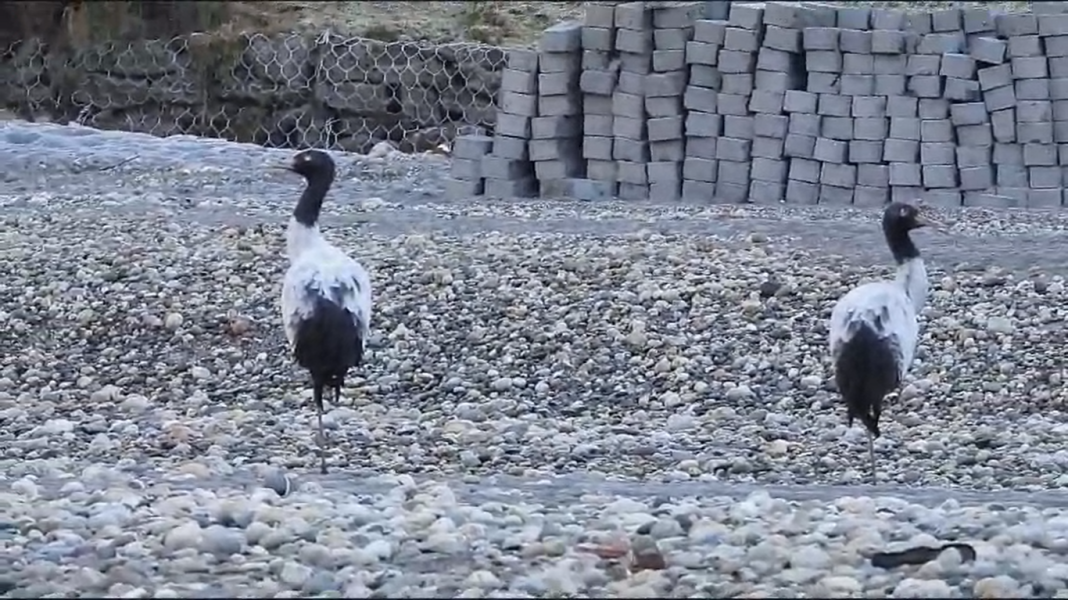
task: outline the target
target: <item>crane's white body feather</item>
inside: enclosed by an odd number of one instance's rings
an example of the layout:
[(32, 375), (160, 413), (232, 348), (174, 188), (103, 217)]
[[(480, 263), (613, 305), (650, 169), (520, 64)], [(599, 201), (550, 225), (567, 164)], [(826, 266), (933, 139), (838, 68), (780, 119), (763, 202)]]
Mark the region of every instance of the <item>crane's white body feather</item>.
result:
[(902, 379), (911, 367), (918, 341), (919, 327), (916, 316), (925, 302), (928, 289), (926, 270), (922, 260), (917, 258), (909, 261), (899, 267), (895, 280), (872, 282), (854, 288), (839, 300), (833, 308), (829, 326), (829, 338), (831, 354), (836, 360), (844, 344), (851, 339), (860, 324), (866, 324), (893, 349), (897, 360), (899, 375)]
[(292, 352), (300, 323), (313, 314), (317, 298), (324, 298), (346, 309), (351, 313), (361, 335), (361, 343), (366, 344), (372, 313), (372, 293), (370, 277), (362, 265), (325, 240), (317, 226), (308, 227), (295, 222), (290, 224), (287, 234), (287, 249), (291, 263), (284, 277), (282, 293), (282, 310), (285, 333)]

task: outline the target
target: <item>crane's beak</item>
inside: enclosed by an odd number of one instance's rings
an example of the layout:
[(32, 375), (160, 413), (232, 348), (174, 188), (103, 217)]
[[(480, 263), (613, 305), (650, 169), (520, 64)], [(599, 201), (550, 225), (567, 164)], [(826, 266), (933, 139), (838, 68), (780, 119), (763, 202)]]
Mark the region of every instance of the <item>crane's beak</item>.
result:
[(943, 223), (927, 214), (921, 213), (917, 216), (916, 220), (921, 226), (928, 227), (941, 231), (943, 231), (945, 227)]
[(268, 168), (272, 170), (282, 170), (290, 172), (294, 171), (293, 167), (289, 164), (276, 164), (274, 165), (269, 165)]

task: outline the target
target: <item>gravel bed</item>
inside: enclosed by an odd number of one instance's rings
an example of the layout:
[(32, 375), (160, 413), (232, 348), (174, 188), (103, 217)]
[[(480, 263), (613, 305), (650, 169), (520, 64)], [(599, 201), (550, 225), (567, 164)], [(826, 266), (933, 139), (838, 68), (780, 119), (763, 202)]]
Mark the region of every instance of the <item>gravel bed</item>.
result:
[[(306, 376), (289, 361), (277, 314), (284, 225), (301, 186), (299, 180), (263, 170), (292, 153), (235, 144), (15, 123), (0, 126), (0, 446), (0, 579), (0, 596), (30, 597), (68, 591), (130, 597), (216, 595), (644, 595), (1053, 595), (1067, 586), (1068, 570), (1055, 563), (1068, 542), (1066, 449), (1063, 389), (1068, 218), (1055, 212), (940, 211), (947, 230), (921, 234), (933, 285), (917, 362), (878, 439), (880, 489), (864, 488), (864, 432), (848, 428), (829, 382), (825, 323), (835, 299), (861, 280), (891, 271), (873, 211), (616, 203), (447, 201), (442, 197), (446, 161), (442, 157), (338, 156), (342, 176), (323, 213), (326, 234), (365, 261), (377, 286), (371, 357), (326, 416), (333, 478), (314, 478), (314, 418)], [(975, 545), (975, 562), (949, 550), (924, 566), (885, 571), (866, 562), (872, 550), (954, 540)], [(559, 483), (520, 491), (522, 481)], [(643, 556), (653, 543), (664, 564)], [(614, 559), (623, 539), (636, 548)], [(974, 490), (966, 502), (951, 490)]]

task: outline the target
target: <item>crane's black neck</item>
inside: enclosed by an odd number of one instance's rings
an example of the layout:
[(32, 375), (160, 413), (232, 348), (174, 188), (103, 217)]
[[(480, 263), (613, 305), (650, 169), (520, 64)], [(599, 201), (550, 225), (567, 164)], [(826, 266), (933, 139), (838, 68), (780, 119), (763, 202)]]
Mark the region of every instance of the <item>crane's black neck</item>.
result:
[(311, 227), (316, 225), (319, 218), (323, 202), (326, 194), (333, 182), (333, 174), (307, 176), (307, 185), (294, 210), (293, 216), (296, 221), (304, 226)]
[(884, 232), (886, 237), (887, 242), (895, 262), (900, 265), (910, 260), (920, 257), (920, 252), (912, 240), (909, 231), (903, 228), (886, 228)]

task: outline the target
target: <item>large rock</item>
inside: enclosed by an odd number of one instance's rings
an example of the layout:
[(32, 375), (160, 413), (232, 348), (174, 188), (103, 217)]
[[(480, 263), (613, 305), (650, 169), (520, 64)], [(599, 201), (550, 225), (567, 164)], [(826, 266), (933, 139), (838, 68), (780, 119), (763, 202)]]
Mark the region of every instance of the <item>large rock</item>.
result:
[(14, 83), (0, 89), (0, 101), (9, 108), (20, 105), (72, 107), (88, 125), (166, 135), (188, 133), (284, 147), (329, 147), (365, 152), (377, 142), (389, 139), (404, 150), (419, 150), (450, 138), (463, 125), (490, 127), (495, 123), (495, 101), (505, 58), (500, 48), (463, 44), (436, 46), (324, 35), (241, 35), (229, 38), (194, 34), (167, 41), (151, 40), (97, 45), (62, 54), (48, 55), (36, 39), (25, 43), (0, 64), (0, 79)]

